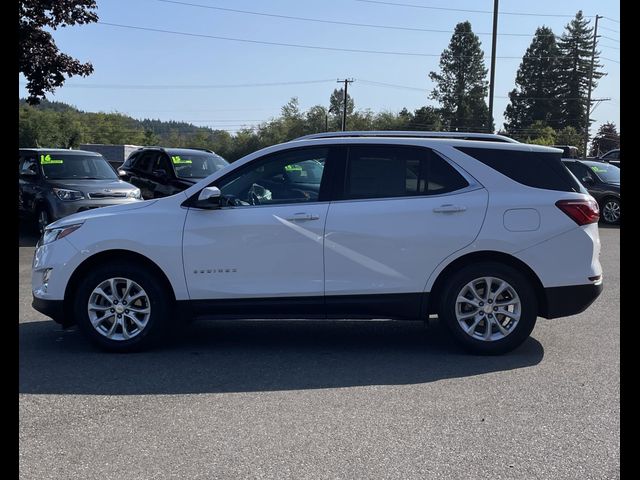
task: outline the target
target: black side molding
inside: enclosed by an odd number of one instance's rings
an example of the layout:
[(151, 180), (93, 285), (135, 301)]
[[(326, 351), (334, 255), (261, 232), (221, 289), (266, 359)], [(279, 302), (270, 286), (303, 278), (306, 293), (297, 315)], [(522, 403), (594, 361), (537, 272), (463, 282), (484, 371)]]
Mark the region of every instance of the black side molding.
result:
[(185, 316), (218, 319), (254, 319), (258, 318), (271, 319), (301, 318), (314, 319), (374, 319), (416, 320), (427, 318), (428, 293), (397, 294), (308, 296), (300, 297), (254, 298), (203, 300), (185, 300), (176, 302), (179, 310)]

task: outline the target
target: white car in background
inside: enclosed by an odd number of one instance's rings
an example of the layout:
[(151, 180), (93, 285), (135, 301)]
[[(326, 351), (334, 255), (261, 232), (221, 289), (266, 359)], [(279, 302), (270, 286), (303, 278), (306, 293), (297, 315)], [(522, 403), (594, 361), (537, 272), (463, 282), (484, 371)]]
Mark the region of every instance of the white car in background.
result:
[(90, 340), (113, 352), (143, 349), (183, 326), (184, 317), (235, 318), (375, 318), (425, 320), (435, 312), (456, 339), (472, 353), (500, 354), (519, 346), (530, 334), (538, 316), (552, 318), (576, 314), (585, 310), (602, 291), (597, 204), (561, 162), (561, 150), (517, 143), (496, 135), (466, 135), (464, 140), (453, 134), (389, 132), (342, 133), (312, 135), (254, 152), (171, 197), (74, 214), (48, 226), (36, 249), (32, 274), (33, 307), (64, 325), (77, 324)]

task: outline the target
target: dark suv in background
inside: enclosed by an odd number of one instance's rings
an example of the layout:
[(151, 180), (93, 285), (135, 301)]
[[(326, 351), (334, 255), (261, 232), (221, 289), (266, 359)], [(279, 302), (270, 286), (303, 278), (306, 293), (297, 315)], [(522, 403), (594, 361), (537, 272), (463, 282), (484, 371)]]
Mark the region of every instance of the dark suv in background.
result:
[(34, 218), (41, 233), (47, 224), (71, 214), (99, 207), (137, 202), (141, 198), (139, 189), (128, 183), (119, 179), (115, 171), (102, 155), (94, 152), (77, 150), (31, 148), (19, 149), (19, 193), (18, 206), (21, 213)]
[(620, 222), (621, 215), (620, 204), (620, 168), (614, 165), (599, 161), (585, 161), (566, 159), (561, 159), (564, 164), (585, 187), (598, 203), (600, 208), (601, 221), (610, 224), (616, 224)]
[(611, 164), (620, 167), (620, 149), (614, 149), (609, 151), (602, 155), (602, 156), (598, 158), (603, 161)]
[(143, 199), (150, 199), (169, 196), (184, 190), (200, 180), (227, 166), (229, 163), (220, 156), (209, 150), (198, 149), (151, 147), (143, 147), (133, 152), (118, 170), (120, 177), (141, 189)]

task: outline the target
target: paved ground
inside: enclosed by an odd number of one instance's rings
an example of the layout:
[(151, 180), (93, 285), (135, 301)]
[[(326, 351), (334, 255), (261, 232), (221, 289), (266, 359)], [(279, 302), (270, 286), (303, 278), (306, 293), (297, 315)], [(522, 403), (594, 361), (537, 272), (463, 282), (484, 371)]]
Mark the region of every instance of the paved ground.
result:
[(494, 359), (463, 355), (447, 338), (416, 323), (368, 322), (243, 322), (199, 323), (167, 350), (140, 354), (108, 355), (93, 349), (75, 331), (65, 332), (30, 308), (29, 269), (33, 249), (28, 238), (21, 241), (20, 260), (20, 472), (23, 479), (273, 478), (586, 479), (619, 478), (619, 325), (619, 229), (601, 229), (606, 284), (604, 293), (585, 314), (557, 320), (539, 320), (531, 339), (512, 354)]

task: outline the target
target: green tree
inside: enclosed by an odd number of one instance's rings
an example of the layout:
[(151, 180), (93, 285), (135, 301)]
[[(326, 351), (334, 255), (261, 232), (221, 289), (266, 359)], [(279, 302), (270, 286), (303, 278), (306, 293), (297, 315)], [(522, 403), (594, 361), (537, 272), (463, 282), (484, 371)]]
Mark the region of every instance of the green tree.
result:
[(97, 6), (95, 0), (19, 0), (18, 49), (18, 58), (19, 72), (26, 76), (29, 95), (27, 101), (32, 104), (37, 104), (43, 98), (46, 92), (52, 92), (63, 84), (65, 80), (65, 76), (70, 77), (76, 75), (86, 76), (94, 72), (91, 63), (82, 63), (70, 56), (59, 51), (52, 36), (45, 28), (55, 29), (61, 27), (90, 23), (99, 20), (95, 10)]
[(327, 131), (328, 127), (328, 109), (321, 105), (317, 105), (310, 108), (305, 114), (306, 133), (309, 134), (314, 133), (318, 133)]
[(557, 134), (555, 130), (541, 121), (536, 121), (528, 128), (526, 138), (524, 138), (524, 143), (543, 145), (547, 146), (557, 144)]
[(407, 127), (409, 130), (430, 131), (441, 131), (443, 128), (443, 119), (440, 110), (431, 106), (425, 106), (415, 110), (411, 118), (408, 123)]
[(543, 26), (537, 29), (534, 37), (523, 58), (516, 75), (516, 88), (509, 93), (510, 102), (505, 111), (505, 127), (508, 133), (517, 138), (522, 138), (521, 132), (538, 120), (556, 129), (562, 125), (562, 107), (558, 100), (560, 85), (560, 54), (552, 29)]
[(429, 97), (442, 104), (442, 113), (447, 129), (461, 131), (493, 131), (493, 122), (488, 121), (488, 108), (485, 99), (488, 90), (487, 73), (483, 59), (484, 55), (479, 38), (473, 33), (470, 22), (466, 21), (457, 24), (448, 47), (442, 53), (440, 59), (440, 73), (430, 72), (428, 77), (437, 84)]
[[(332, 116), (331, 121), (331, 129), (339, 130), (341, 128), (341, 124), (343, 112), (344, 94), (344, 87), (339, 89), (334, 89), (329, 100), (329, 112)], [(347, 115), (348, 117), (352, 115), (355, 109), (355, 103), (351, 95), (347, 94)], [(350, 124), (350, 118), (348, 121), (351, 129), (353, 129)]]
[(568, 126), (556, 131), (556, 145), (565, 145), (574, 146), (578, 148), (578, 155), (581, 156), (583, 155), (583, 137), (574, 127)]
[(612, 122), (606, 122), (600, 126), (597, 133), (592, 140), (589, 153), (592, 156), (596, 157), (601, 155), (610, 150), (615, 149), (620, 147), (620, 135), (617, 130), (616, 125)]
[[(593, 27), (589, 27), (590, 21), (583, 16), (582, 11), (578, 11), (574, 19), (566, 26), (566, 30), (559, 41), (558, 46), (561, 54), (560, 89), (558, 97), (562, 107), (562, 126), (573, 126), (579, 133), (584, 134), (587, 112), (587, 101), (589, 81), (591, 69), (592, 48), (594, 32)], [(593, 91), (597, 86), (597, 80), (602, 77), (601, 66), (598, 61), (599, 52), (596, 51), (593, 76), (591, 85)]]

